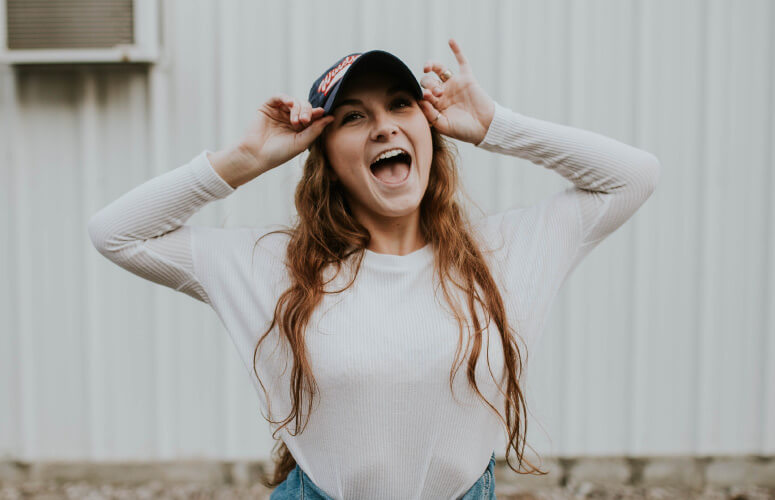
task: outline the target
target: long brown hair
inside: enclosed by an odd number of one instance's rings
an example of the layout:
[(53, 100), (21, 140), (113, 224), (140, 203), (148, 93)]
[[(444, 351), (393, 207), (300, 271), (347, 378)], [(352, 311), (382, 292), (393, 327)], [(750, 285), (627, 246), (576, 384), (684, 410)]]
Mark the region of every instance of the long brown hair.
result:
[[(523, 457), (527, 428), (525, 400), (519, 382), (522, 371), (522, 361), (516, 341), (516, 334), (508, 324), (503, 300), (479, 247), (472, 236), (470, 223), (458, 200), (459, 182), (456, 163), (457, 148), (431, 127), (433, 155), (427, 189), (420, 204), (420, 227), (425, 240), (432, 244), (435, 258), (435, 270), (440, 280), (445, 298), (452, 308), (459, 325), (459, 341), (450, 376), (450, 390), (459, 364), (463, 327), (466, 320), (450, 294), (447, 284), (448, 280), (465, 294), (474, 327), (474, 341), (467, 367), (467, 377), (472, 388), (496, 414), (508, 431), (507, 462), (516, 473), (543, 475), (548, 473), (535, 467)], [(291, 348), (294, 362), (290, 381), (293, 398), (291, 413), (282, 421), (266, 420), (274, 424), (282, 424), (272, 434), (277, 443), (273, 449), (274, 472), (272, 478), (262, 477), (262, 483), (271, 489), (283, 482), (297, 464), (285, 444), (275, 434), (295, 419), (296, 433), (304, 431), (299, 429), (301, 398), (306, 390), (308, 423), (317, 386), (306, 352), (304, 331), (313, 311), (324, 297), (323, 271), (328, 265), (335, 265), (339, 271), (343, 262), (352, 256), (356, 259), (355, 273), (347, 286), (337, 292), (345, 291), (353, 283), (370, 238), (368, 231), (351, 214), (342, 185), (334, 180), (333, 171), (325, 155), (322, 134), (312, 144), (295, 192), (295, 204), (298, 214), (294, 227), (266, 233), (284, 233), (290, 236), (287, 246), (286, 263), (291, 285), (278, 299), (270, 326), (256, 344), (253, 360), (253, 369), (266, 395), (266, 390), (256, 370), (256, 355), (260, 345), (275, 325)], [(475, 378), (475, 369), (482, 343), (482, 332), (490, 322), (491, 317), (500, 333), (504, 356), (504, 375), (507, 379), (506, 399), (505, 419), (479, 391)], [(513, 468), (508, 457), (510, 447), (516, 452), (520, 469), (524, 461), (530, 468), (524, 472)], [(482, 327), (474, 303), (479, 304), (488, 317)], [(520, 425), (524, 422), (524, 432), (520, 434)], [(462, 284), (452, 277), (460, 277)], [(519, 416), (524, 411), (525, 420)]]

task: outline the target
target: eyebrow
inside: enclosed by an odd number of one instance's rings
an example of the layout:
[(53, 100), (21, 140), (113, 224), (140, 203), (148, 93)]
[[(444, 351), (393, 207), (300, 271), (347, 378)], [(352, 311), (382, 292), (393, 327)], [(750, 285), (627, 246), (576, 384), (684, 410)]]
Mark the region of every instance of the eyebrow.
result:
[[(350, 104), (354, 104), (363, 105), (362, 101), (357, 99), (347, 99), (340, 101), (332, 108), (331, 112), (332, 112), (339, 107), (343, 105)], [(408, 91), (403, 84), (397, 84), (390, 88), (386, 91), (386, 95), (391, 95), (403, 91)]]

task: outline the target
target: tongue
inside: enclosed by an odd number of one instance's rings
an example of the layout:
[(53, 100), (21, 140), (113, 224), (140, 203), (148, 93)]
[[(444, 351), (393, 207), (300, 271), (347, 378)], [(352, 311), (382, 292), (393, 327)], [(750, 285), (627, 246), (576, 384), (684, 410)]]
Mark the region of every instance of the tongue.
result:
[(371, 168), (372, 171), (375, 176), (382, 181), (388, 183), (397, 183), (401, 181), (406, 177), (410, 167), (405, 161), (391, 160), (382, 160)]

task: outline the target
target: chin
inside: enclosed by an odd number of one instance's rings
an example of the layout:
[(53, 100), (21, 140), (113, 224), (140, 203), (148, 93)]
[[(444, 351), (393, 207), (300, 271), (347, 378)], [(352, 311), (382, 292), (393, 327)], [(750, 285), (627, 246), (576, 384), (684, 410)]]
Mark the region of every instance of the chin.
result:
[(408, 216), (419, 210), (420, 204), (420, 199), (416, 202), (409, 205), (395, 205), (379, 207), (381, 208), (375, 212), (384, 217), (403, 217)]

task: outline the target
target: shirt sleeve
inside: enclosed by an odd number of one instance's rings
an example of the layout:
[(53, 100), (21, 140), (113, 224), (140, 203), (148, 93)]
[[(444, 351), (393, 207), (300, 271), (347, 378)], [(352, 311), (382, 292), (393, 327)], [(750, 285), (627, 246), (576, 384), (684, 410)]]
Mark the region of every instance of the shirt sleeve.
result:
[(195, 273), (192, 258), (192, 226), (184, 224), (192, 215), (209, 202), (227, 197), (236, 190), (215, 172), (207, 157), (208, 150), (204, 150), (188, 163), (139, 185), (112, 202), (92, 216), (88, 223), (88, 232), (94, 247), (104, 256), (114, 263), (140, 277), (184, 293), (200, 301), (213, 305)]
[(483, 149), (524, 159), (558, 173), (573, 184), (532, 206), (509, 209), (485, 218), (484, 223), (504, 245), (503, 261), (506, 285), (523, 299), (519, 306), (533, 310), (540, 325), (551, 302), (561, 285), (584, 257), (604, 239), (628, 220), (655, 190), (660, 174), (660, 162), (653, 154), (594, 132), (526, 116), (510, 110), (496, 103), (494, 117), (485, 137), (477, 146)]

